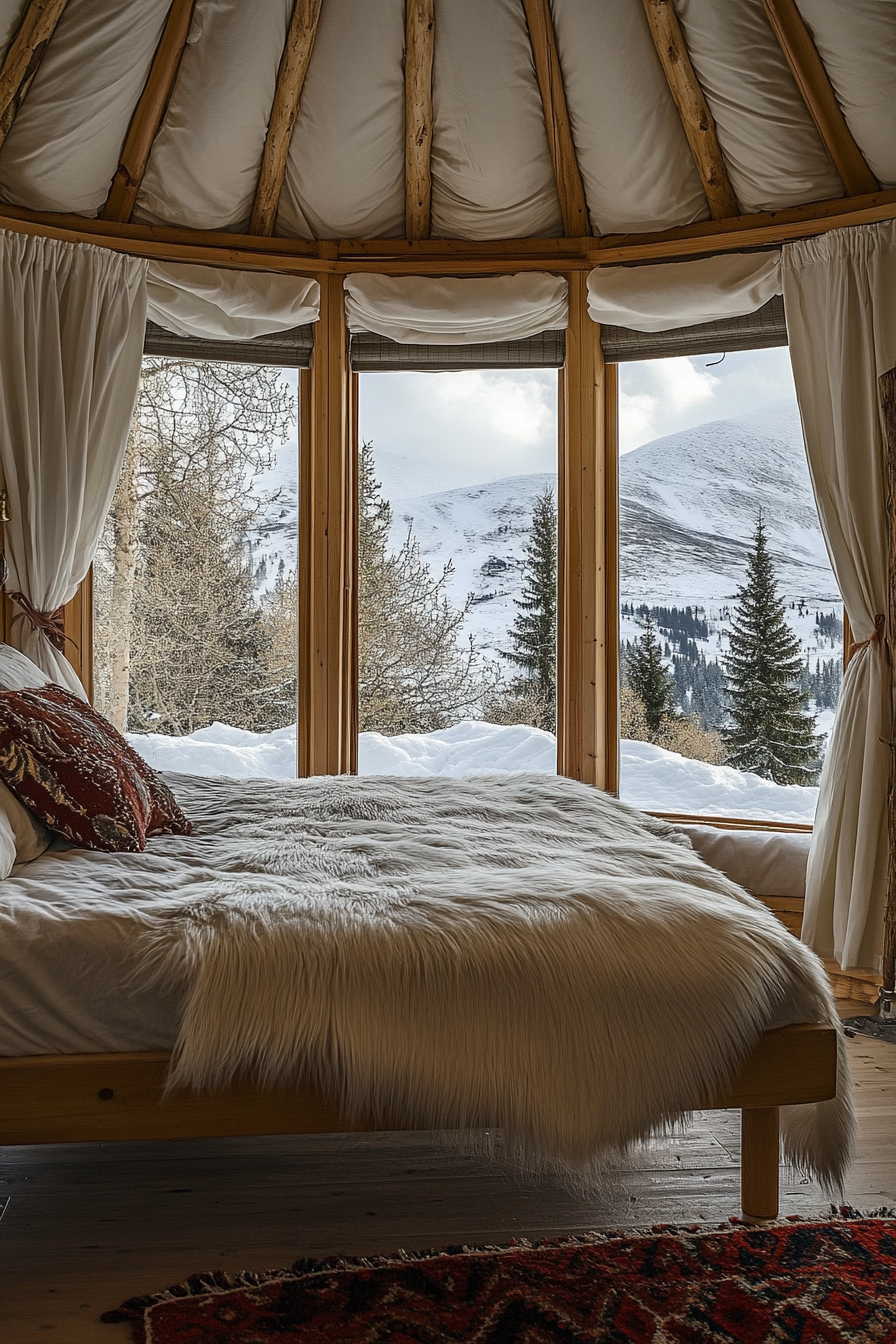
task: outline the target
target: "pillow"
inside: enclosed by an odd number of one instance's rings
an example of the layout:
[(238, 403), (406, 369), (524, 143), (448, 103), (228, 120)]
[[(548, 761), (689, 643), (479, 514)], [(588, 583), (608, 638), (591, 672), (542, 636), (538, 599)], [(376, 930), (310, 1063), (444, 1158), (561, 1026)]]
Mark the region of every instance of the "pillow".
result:
[(0, 643), (0, 690), (18, 691), (24, 689), (43, 687), (49, 683), (49, 677), (24, 654), (9, 645)]
[(167, 786), (100, 714), (79, 697), (57, 685), (50, 684), (43, 688), (0, 692), (0, 780), (52, 830), (87, 848), (111, 851), (138, 851), (144, 849), (147, 836), (159, 834), (189, 834), (192, 829)]
[(15, 847), (15, 863), (24, 863), (32, 861), (46, 850), (51, 840), (51, 834), (47, 829), (19, 800), (4, 783), (0, 782), (0, 818), (8, 824), (12, 833)]
[(0, 811), (0, 880), (8, 876), (16, 862), (16, 841), (12, 826), (5, 814)]

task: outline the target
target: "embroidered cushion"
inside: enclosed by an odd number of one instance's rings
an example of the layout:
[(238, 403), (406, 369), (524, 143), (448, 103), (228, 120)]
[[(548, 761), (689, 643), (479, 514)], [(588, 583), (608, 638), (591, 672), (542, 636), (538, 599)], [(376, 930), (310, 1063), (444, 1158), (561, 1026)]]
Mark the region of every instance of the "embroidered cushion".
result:
[(82, 846), (100, 850), (142, 851), (148, 836), (160, 834), (189, 834), (192, 829), (167, 786), (104, 718), (81, 698), (57, 685), (50, 684), (42, 688), (0, 692), (0, 778), (26, 807), (50, 828)]

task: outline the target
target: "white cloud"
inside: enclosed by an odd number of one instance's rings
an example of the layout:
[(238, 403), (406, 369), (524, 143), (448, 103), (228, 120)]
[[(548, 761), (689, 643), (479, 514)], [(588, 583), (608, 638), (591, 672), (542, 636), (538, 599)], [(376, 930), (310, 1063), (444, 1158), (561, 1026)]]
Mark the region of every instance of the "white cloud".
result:
[(754, 411), (766, 404), (795, 396), (787, 348), (774, 348), (763, 350), (728, 353), (720, 364), (718, 354), (620, 364), (620, 451), (624, 453), (654, 439), (713, 420), (727, 418)]
[(511, 475), (556, 470), (557, 453), (557, 374), (554, 370), (499, 371), (472, 370), (453, 373), (378, 373), (360, 375), (359, 436), (377, 449), (431, 463), (441, 476), (449, 469), (456, 485), (473, 484)]

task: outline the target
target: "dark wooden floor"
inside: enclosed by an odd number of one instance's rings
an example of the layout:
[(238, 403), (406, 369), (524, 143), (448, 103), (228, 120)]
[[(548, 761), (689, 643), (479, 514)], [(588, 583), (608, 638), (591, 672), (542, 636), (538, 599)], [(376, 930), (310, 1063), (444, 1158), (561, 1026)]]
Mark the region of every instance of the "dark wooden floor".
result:
[[(644, 1226), (659, 1222), (721, 1222), (738, 1211), (739, 1116), (735, 1111), (700, 1114), (683, 1135), (643, 1147), (630, 1166), (613, 1174), (600, 1198), (580, 1199), (552, 1183), (521, 1184), (486, 1162), (454, 1152), (427, 1134), (293, 1137), (158, 1143), (55, 1146), (5, 1149), (0, 1192), (12, 1195), (1, 1229), (0, 1336), (4, 1344), (25, 1344), (55, 1338), (68, 1344), (126, 1340), (128, 1328), (99, 1324), (99, 1313), (131, 1294), (157, 1290), (200, 1269), (271, 1268), (303, 1255), (387, 1253), (395, 1249), (506, 1241), (515, 1236), (549, 1236), (598, 1228)], [(896, 1204), (896, 1047), (858, 1037), (849, 1043), (860, 1128), (858, 1151), (844, 1194), (849, 1203), (865, 1208)], [(782, 1212), (824, 1215), (829, 1205), (816, 1186), (784, 1173)]]

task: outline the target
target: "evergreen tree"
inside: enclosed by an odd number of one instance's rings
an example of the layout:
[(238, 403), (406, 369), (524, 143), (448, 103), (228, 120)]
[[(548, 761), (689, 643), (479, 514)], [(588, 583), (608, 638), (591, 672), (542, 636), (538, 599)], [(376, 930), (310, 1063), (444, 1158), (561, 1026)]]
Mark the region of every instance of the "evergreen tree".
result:
[(509, 632), (514, 648), (502, 655), (523, 671), (514, 686), (515, 692), (535, 696), (540, 706), (538, 726), (550, 731), (556, 729), (557, 587), (557, 510), (553, 489), (547, 488), (535, 501), (530, 532), (524, 555), (524, 584), (521, 596), (515, 600), (517, 612)]
[(660, 729), (663, 720), (675, 718), (677, 714), (674, 698), (674, 680), (664, 666), (661, 647), (650, 611), (641, 616), (638, 623), (642, 632), (638, 640), (626, 650), (626, 672), (628, 685), (643, 705), (648, 728), (655, 733)]
[(784, 600), (779, 595), (774, 566), (768, 550), (765, 527), (760, 512), (749, 555), (746, 580), (738, 592), (729, 635), (729, 653), (724, 660), (726, 690), (730, 722), (723, 732), (728, 764), (740, 770), (753, 772), (782, 785), (812, 783), (817, 774), (819, 758), (814, 716), (809, 712), (800, 642), (786, 621)]

